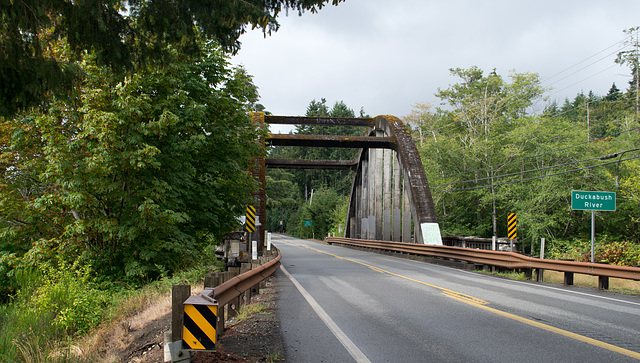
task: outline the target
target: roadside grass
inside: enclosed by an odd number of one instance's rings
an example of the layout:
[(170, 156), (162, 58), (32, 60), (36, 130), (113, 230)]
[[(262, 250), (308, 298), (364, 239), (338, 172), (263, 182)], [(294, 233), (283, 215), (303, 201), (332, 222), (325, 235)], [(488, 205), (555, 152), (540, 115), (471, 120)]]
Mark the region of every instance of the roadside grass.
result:
[(254, 315), (267, 309), (267, 305), (263, 303), (251, 303), (246, 305), (245, 305), (240, 308), (237, 315), (230, 321), (230, 325), (236, 324), (248, 319), (249, 318)]
[[(611, 291), (625, 294), (640, 295), (640, 281), (615, 278), (609, 278), (609, 291)], [(598, 276), (579, 274), (574, 274), (574, 285), (576, 286), (592, 288), (598, 289)], [(564, 280), (564, 273), (550, 270), (544, 270), (544, 282), (563, 284)]]
[(189, 269), (150, 283), (140, 288), (136, 288), (122, 283), (113, 283), (106, 287), (92, 283), (87, 278), (69, 270), (56, 272), (55, 278), (37, 271), (22, 271), (18, 277), (21, 288), (9, 304), (0, 305), (0, 362), (55, 363), (76, 362), (80, 363), (102, 361), (101, 347), (109, 330), (118, 324), (135, 324), (134, 316), (161, 298), (165, 298), (173, 285), (185, 284), (196, 285), (202, 282), (206, 274), (216, 268), (211, 266)]
[(520, 273), (515, 271), (499, 272), (494, 272), (482, 270), (478, 270), (474, 272), (492, 275), (500, 276), (511, 279), (516, 280), (527, 280), (527, 278), (524, 273)]
[(279, 357), (281, 356), (277, 353), (269, 353), (271, 354), (267, 354), (265, 358), (268, 363), (273, 363), (279, 361), (283, 361), (286, 359)]

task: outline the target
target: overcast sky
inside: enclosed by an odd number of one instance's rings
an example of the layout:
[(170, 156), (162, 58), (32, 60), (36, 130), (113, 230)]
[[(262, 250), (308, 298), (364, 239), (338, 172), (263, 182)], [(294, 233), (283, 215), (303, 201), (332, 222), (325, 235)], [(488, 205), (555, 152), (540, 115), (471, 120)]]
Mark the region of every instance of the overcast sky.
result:
[(275, 115), (304, 115), (310, 100), (326, 98), (330, 107), (337, 101), (343, 101), (358, 114), (361, 107), (371, 116), (386, 114), (402, 117), (410, 113), (415, 102), (439, 104), (435, 92), (459, 81), (450, 75), (450, 68), (478, 66), (488, 74), (493, 68), (506, 80), (510, 71), (538, 73), (545, 86), (554, 88), (546, 95), (561, 102), (567, 97), (571, 99), (581, 91), (605, 95), (614, 81), (621, 90), (627, 89), (630, 69), (613, 63), (625, 37), (623, 30), (640, 25), (640, 0), (585, 1), (561, 0), (550, 1), (404, 0), (347, 0), (337, 6), (324, 7), (318, 14), (304, 13), (300, 18), (295, 11), (279, 17), (280, 30), (265, 38), (260, 30), (251, 31), (240, 38), (243, 47), (231, 62), (244, 65), (258, 87), (263, 105)]

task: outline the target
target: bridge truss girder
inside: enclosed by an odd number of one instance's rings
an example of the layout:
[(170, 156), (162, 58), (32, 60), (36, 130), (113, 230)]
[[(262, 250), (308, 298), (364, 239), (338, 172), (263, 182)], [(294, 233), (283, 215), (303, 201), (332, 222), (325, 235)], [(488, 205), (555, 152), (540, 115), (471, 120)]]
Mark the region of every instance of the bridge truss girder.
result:
[(404, 242), (425, 243), (421, 228), (424, 223), (438, 223), (430, 191), (420, 156), (408, 130), (401, 120), (393, 116), (378, 116), (374, 118), (289, 117), (285, 116), (271, 116), (260, 113), (253, 113), (253, 119), (260, 124), (342, 125), (368, 127), (364, 136), (302, 135), (285, 135), (279, 134), (269, 135), (264, 141), (266, 145), (273, 145), (357, 148), (362, 149), (355, 161), (320, 160), (298, 160), (264, 159), (256, 162), (257, 170), (254, 175), (262, 187), (255, 199), (258, 206), (257, 215), (266, 222), (265, 167), (290, 168), (308, 168), (343, 169), (350, 168), (355, 171), (352, 185), (347, 218), (344, 231), (344, 237)]
[(390, 149), (363, 149), (358, 158), (349, 204), (348, 218), (345, 230), (345, 237), (403, 242), (425, 243), (421, 228), (424, 223), (438, 223), (433, 202), (421, 159), (409, 132), (403, 122), (394, 116), (378, 116), (373, 119), (374, 123), (367, 131), (368, 136), (393, 138), (395, 142)]

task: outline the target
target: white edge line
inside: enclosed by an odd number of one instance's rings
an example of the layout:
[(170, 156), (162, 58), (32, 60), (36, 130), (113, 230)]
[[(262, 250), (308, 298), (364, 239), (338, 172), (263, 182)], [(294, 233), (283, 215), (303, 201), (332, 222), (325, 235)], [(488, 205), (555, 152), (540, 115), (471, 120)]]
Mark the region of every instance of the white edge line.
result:
[(316, 313), (355, 360), (359, 363), (372, 363), (353, 342), (336, 324), (319, 304), (293, 276), (287, 271), (285, 267), (281, 265), (280, 268), (284, 274), (288, 277)]

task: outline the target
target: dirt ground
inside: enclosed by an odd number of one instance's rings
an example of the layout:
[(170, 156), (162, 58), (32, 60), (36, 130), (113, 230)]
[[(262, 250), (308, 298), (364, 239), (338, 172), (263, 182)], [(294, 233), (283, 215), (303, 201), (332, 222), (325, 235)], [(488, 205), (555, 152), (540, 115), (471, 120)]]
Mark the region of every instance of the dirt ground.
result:
[[(265, 309), (240, 322), (227, 321), (226, 329), (216, 345), (216, 352), (197, 352), (190, 361), (198, 363), (227, 362), (275, 362), (284, 361), (284, 351), (278, 318), (276, 311), (276, 303), (277, 291), (275, 287), (275, 277), (269, 277), (265, 289), (261, 289), (261, 294), (252, 297), (252, 304), (257, 302), (267, 305)], [(153, 320), (136, 323), (134, 319), (128, 324), (128, 328), (110, 332), (106, 341), (119, 343), (108, 343), (105, 349), (111, 352), (108, 362), (145, 363), (164, 362), (164, 332), (170, 330), (171, 321), (170, 304), (160, 302), (160, 307), (151, 307), (140, 315), (158, 315)], [(159, 312), (149, 311), (151, 309)]]

